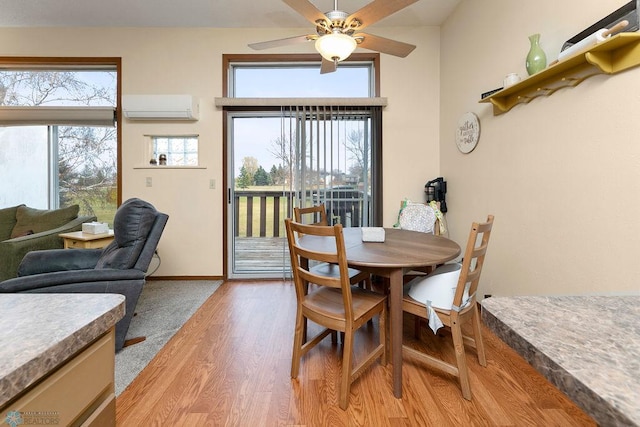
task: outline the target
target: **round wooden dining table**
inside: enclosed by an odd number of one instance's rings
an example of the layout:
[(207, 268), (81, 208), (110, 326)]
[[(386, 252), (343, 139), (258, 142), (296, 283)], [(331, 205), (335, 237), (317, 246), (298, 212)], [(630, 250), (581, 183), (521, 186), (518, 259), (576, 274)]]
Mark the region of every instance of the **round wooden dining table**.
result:
[[(447, 238), (426, 233), (390, 228), (385, 228), (385, 242), (362, 242), (362, 228), (343, 228), (347, 259), (350, 267), (356, 268), (389, 279), (389, 294), (390, 302), (389, 306), (391, 350), (393, 369), (393, 395), (398, 398), (402, 397), (402, 348), (403, 326), (402, 318), (403, 278), (404, 274), (413, 269), (421, 267), (439, 265), (456, 258), (461, 252), (460, 246), (455, 242)], [(323, 245), (335, 244), (324, 238), (312, 236), (303, 236), (300, 240), (301, 245), (318, 250), (322, 250)]]

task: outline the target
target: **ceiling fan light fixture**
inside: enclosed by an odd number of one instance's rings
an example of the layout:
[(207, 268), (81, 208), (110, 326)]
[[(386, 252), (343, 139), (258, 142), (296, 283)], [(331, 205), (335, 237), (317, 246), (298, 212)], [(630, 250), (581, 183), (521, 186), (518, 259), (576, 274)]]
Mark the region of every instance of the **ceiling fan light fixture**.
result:
[(327, 60), (340, 62), (349, 57), (356, 47), (357, 43), (355, 39), (348, 35), (340, 33), (333, 33), (331, 34), (327, 34), (320, 37), (316, 40), (315, 45), (316, 50)]

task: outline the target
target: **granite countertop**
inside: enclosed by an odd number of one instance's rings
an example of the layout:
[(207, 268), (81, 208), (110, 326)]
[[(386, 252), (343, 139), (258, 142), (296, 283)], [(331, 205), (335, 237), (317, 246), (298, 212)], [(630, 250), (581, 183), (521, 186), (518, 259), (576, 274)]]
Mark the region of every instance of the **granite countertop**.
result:
[(482, 301), (482, 317), (485, 324), (499, 337), (513, 348), (535, 368), (601, 425), (640, 425), (640, 296), (523, 296), (519, 297), (491, 297)]
[(0, 343), (0, 408), (29, 386), (45, 376), (77, 352), (113, 327), (123, 316), (125, 311), (124, 296), (115, 294), (0, 294)]

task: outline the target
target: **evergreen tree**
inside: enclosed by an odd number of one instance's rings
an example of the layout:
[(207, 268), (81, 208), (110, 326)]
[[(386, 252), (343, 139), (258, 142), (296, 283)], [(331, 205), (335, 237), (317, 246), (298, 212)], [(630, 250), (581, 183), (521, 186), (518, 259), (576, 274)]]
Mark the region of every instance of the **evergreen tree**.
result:
[(270, 173), (269, 173), (272, 185), (284, 185), (286, 182), (286, 174), (284, 169), (281, 164), (276, 167), (274, 164), (271, 169)]
[(273, 165), (269, 173), (271, 181), (271, 183), (275, 185), (280, 184), (280, 183), (278, 180), (278, 170), (276, 166), (274, 165)]
[(243, 165), (240, 170), (240, 174), (236, 179), (236, 185), (238, 188), (245, 189), (249, 187), (252, 183), (252, 178), (248, 172), (247, 171), (244, 165)]
[(262, 166), (259, 166), (254, 176), (254, 184), (258, 186), (264, 186), (271, 185), (271, 178), (270, 176)]

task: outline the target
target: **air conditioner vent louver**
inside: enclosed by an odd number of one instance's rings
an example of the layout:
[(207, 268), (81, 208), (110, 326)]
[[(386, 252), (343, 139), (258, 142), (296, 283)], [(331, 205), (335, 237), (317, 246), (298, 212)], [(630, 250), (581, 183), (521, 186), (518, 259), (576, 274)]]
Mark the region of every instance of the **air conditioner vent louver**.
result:
[(198, 120), (199, 116), (199, 105), (197, 99), (190, 95), (124, 95), (122, 99), (124, 117), (130, 120)]

